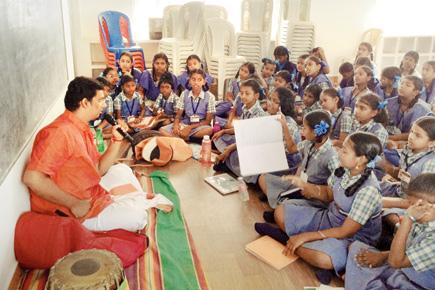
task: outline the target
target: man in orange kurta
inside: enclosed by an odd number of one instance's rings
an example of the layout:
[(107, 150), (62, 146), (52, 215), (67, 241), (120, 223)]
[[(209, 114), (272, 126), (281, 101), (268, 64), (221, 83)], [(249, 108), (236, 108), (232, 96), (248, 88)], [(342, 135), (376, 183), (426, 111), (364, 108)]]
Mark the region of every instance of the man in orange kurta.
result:
[[(128, 145), (117, 131), (115, 126), (112, 131), (112, 141), (104, 154), (100, 156), (96, 149), (93, 135), (88, 125), (89, 121), (96, 119), (105, 107), (105, 98), (102, 87), (93, 80), (83, 77), (77, 77), (69, 85), (65, 97), (65, 112), (38, 133), (35, 140), (30, 160), (24, 173), (23, 182), (30, 188), (31, 208), (36, 212), (53, 215), (63, 215), (75, 217), (81, 220), (85, 226), (92, 230), (110, 230), (116, 228), (122, 228), (133, 231), (141, 229), (145, 226), (147, 218), (146, 210), (149, 206), (141, 187), (130, 168), (121, 164), (113, 165)], [(123, 191), (122, 196), (113, 196), (113, 189), (120, 186)]]

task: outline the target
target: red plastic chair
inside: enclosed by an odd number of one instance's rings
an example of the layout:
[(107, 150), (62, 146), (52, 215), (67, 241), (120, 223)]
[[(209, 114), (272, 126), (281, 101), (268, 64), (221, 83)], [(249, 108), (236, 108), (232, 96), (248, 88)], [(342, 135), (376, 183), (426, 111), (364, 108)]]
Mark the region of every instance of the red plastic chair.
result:
[(130, 21), (127, 15), (116, 11), (106, 11), (99, 14), (98, 19), (99, 25), (100, 43), (106, 59), (106, 63), (108, 66), (115, 67), (119, 59), (122, 52), (127, 51), (133, 55), (134, 67), (143, 71), (146, 69), (145, 64), (143, 49), (134, 43), (130, 27)]

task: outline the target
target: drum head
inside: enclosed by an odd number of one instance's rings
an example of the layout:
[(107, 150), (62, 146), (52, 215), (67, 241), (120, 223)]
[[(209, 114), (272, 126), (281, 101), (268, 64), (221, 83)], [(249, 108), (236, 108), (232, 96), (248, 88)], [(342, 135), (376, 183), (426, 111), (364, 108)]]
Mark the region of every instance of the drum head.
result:
[(58, 260), (55, 265), (51, 268), (46, 289), (116, 289), (120, 284), (123, 278), (123, 269), (120, 259), (113, 253), (109, 251), (92, 249), (79, 251), (72, 253)]

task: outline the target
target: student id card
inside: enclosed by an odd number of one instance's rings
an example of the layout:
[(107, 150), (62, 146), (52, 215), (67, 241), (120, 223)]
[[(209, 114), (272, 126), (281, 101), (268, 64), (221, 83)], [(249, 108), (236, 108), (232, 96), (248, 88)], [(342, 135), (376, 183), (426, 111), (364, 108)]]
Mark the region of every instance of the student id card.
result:
[(200, 116), (195, 114), (193, 115), (191, 115), (190, 118), (190, 123), (199, 123), (200, 121)]
[(407, 172), (401, 169), (399, 171), (398, 178), (403, 182), (407, 184), (409, 184), (411, 180), (411, 176), (410, 173)]

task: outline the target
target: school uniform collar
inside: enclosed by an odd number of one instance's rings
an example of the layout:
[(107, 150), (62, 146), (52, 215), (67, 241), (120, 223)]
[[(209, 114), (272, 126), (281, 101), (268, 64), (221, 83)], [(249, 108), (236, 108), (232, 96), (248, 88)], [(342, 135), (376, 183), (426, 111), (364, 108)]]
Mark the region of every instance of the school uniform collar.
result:
[[(325, 153), (330, 149), (332, 148), (332, 143), (330, 139), (328, 138), (326, 142), (323, 144), (317, 149), (315, 149), (315, 153), (313, 154), (313, 158), (316, 159), (317, 157), (318, 156)], [(312, 144), (316, 144), (312, 142), (310, 142), (309, 148), (311, 148)]]
[(123, 91), (121, 91), (120, 95), (121, 101), (125, 102), (126, 101), (131, 101), (135, 99), (140, 99), (140, 95), (136, 92), (135, 91), (131, 99), (128, 99), (125, 95)]
[(338, 115), (339, 117), (342, 112), (342, 109), (340, 108), (338, 108), (336, 112), (332, 114), (331, 113), (331, 117), (336, 118), (338, 118)]
[(242, 109), (244, 114), (247, 114), (248, 113), (252, 115), (256, 113), (255, 112), (259, 110), (260, 109), (262, 109), (258, 100), (257, 100), (253, 106), (249, 109), (246, 108), (246, 105), (243, 105)]
[(175, 98), (176, 98), (176, 94), (172, 91), (170, 95), (166, 100), (162, 94), (160, 94), (160, 95), (162, 99), (162, 100), (166, 101), (170, 103), (174, 102)]
[(373, 119), (371, 120), (367, 123), (363, 125), (360, 125), (359, 128), (361, 130), (369, 131), (376, 123)]
[(193, 100), (197, 100), (199, 97), (199, 99), (203, 99), (205, 98), (205, 94), (203, 90), (202, 89), (200, 93), (196, 98), (193, 94), (192, 89), (191, 91), (190, 89), (189, 94), (188, 96)]
[(408, 163), (412, 163), (413, 161), (418, 159), (425, 155), (429, 152), (435, 153), (435, 148), (431, 149), (432, 150), (425, 151), (418, 153), (413, 153), (412, 150), (408, 148), (408, 146), (400, 153), (404, 156), (402, 157), (408, 156)]
[(86, 132), (90, 132), (90, 128), (88, 124), (88, 123), (85, 122), (76, 117), (74, 113), (68, 110), (65, 110), (64, 115), (66, 119), (67, 119), (75, 126), (81, 131)]
[(345, 168), (345, 172), (340, 183), (343, 189), (344, 187), (345, 189), (349, 187), (359, 180), (361, 176), (361, 174), (356, 175), (351, 177), (349, 169)]

